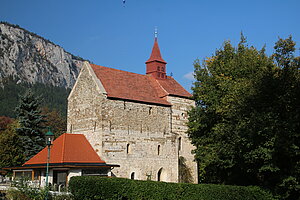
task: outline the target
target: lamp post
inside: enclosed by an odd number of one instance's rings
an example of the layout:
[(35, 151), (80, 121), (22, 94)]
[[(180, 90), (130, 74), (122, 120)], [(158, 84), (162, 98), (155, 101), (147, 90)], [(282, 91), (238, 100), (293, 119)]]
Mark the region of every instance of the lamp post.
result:
[(46, 195), (45, 199), (48, 200), (48, 195), (49, 191), (48, 182), (49, 166), (50, 156), (50, 150), (52, 143), (54, 139), (54, 135), (50, 130), (50, 126), (48, 129), (48, 132), (45, 134), (46, 144), (48, 148), (47, 160), (46, 171)]

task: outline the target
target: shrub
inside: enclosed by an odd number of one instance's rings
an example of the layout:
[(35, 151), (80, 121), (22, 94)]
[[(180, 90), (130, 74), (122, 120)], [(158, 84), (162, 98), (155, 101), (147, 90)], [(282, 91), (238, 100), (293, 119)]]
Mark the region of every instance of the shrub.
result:
[(99, 199), (103, 199), (107, 200), (112, 199), (120, 199), (124, 200), (128, 199), (132, 200), (139, 199), (145, 199), (158, 200), (162, 199), (167, 200), (181, 199), (186, 200), (239, 200), (270, 200), (274, 199), (271, 194), (264, 191), (258, 187), (250, 186), (251, 187), (238, 186), (203, 184), (172, 183), (148, 181), (141, 181), (119, 178), (92, 177), (86, 176), (72, 177), (69, 184), (70, 191), (74, 196), (74, 200), (81, 199), (88, 200)]
[(44, 199), (46, 194), (46, 190), (42, 189), (41, 190), (37, 188), (30, 186), (28, 181), (26, 178), (22, 178), (16, 181), (11, 184), (15, 187), (9, 189), (7, 192), (6, 198), (8, 199), (15, 200), (40, 200)]
[[(47, 192), (48, 192), (46, 188), (36, 188), (32, 186), (29, 185), (27, 180), (25, 179), (21, 179), (19, 180), (14, 182), (13, 185), (14, 187), (8, 190), (6, 195), (6, 199), (13, 200), (44, 200), (46, 197)], [(48, 194), (48, 199), (51, 200), (73, 200), (72, 195), (66, 193), (64, 194), (52, 194), (50, 191)]]

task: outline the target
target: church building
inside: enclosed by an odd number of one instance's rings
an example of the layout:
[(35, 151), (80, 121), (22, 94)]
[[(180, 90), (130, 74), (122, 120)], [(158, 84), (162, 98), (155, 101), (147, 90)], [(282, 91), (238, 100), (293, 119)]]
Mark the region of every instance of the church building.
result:
[(68, 133), (79, 134), (84, 134), (98, 155), (107, 163), (112, 163), (119, 166), (111, 170), (113, 176), (141, 180), (148, 180), (172, 182), (185, 182), (198, 183), (197, 165), (191, 152), (194, 148), (186, 134), (187, 112), (194, 104), (190, 94), (176, 81), (172, 77), (167, 75), (166, 61), (162, 58), (156, 36), (150, 57), (146, 62), (146, 74), (138, 74), (97, 65), (86, 62), (85, 63), (68, 98)]

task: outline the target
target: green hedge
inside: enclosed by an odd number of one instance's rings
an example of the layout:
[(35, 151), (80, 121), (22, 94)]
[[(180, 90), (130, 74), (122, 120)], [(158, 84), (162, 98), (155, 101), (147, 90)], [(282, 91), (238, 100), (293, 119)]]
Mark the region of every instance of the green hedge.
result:
[(148, 181), (141, 181), (119, 178), (92, 177), (86, 176), (79, 176), (75, 177), (72, 177), (69, 183), (69, 188), (75, 199), (82, 200), (103, 199), (107, 200), (112, 199), (119, 199), (124, 200), (128, 199), (133, 200), (149, 199), (154, 200), (177, 200), (181, 199), (190, 200), (270, 200), (274, 199), (270, 194), (262, 190), (258, 187), (250, 187), (206, 184), (197, 184), (171, 183)]

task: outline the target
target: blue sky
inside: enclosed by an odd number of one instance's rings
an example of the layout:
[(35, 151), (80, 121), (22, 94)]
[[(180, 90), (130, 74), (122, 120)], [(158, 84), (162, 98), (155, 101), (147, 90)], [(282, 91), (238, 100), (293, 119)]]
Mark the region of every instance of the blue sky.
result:
[(294, 0), (205, 0), (126, 0), (125, 5), (122, 0), (47, 0), (1, 0), (0, 7), (0, 21), (5, 21), (16, 24), (49, 40), (59, 45), (69, 52), (91, 61), (96, 64), (142, 74), (145, 74), (145, 61), (149, 58), (154, 40), (154, 28), (158, 27), (158, 39), (162, 56), (167, 62), (167, 74), (172, 73), (175, 79), (190, 91), (192, 85), (191, 74), (193, 70), (193, 63), (195, 59), (203, 60), (204, 58), (212, 55), (216, 49), (220, 48), (225, 40), (229, 40), (235, 45), (239, 42), (241, 30), (247, 38), (247, 42), (260, 50), (265, 44), (269, 55), (273, 52), (273, 47), (278, 37), (285, 38), (291, 34), (299, 50), (300, 37), (300, 0)]

